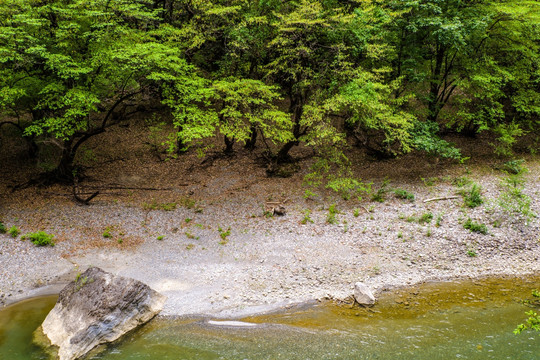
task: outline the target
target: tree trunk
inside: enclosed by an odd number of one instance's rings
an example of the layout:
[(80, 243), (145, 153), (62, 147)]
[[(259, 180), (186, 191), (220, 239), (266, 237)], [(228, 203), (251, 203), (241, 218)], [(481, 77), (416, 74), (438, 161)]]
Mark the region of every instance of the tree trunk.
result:
[(51, 172), (51, 176), (56, 180), (62, 182), (66, 182), (71, 183), (74, 178), (74, 164), (75, 153), (73, 150), (73, 140), (68, 140), (64, 145), (61, 156), (60, 160), (56, 168)]
[(294, 140), (288, 142), (284, 144), (280, 150), (278, 151), (277, 158), (278, 163), (286, 161), (289, 157), (288, 152), (295, 146), (299, 145), (299, 139), (302, 134), (301, 132), (300, 123), (303, 113), (303, 107), (304, 103), (302, 95), (296, 94), (295, 96), (291, 96), (291, 101), (289, 110), (293, 115), (294, 126), (293, 127), (293, 132)]
[(439, 113), (441, 109), (441, 104), (439, 100), (439, 95), (441, 87), (441, 83), (444, 79), (441, 79), (443, 64), (444, 60), (445, 50), (442, 45), (438, 44), (436, 52), (434, 69), (432, 70), (430, 84), (430, 89), (428, 103), (428, 120), (436, 121)]
[(226, 146), (224, 150), (224, 153), (228, 154), (232, 154), (234, 150), (233, 149), (234, 144), (235, 142), (234, 137), (232, 138), (230, 138), (226, 136), (224, 136), (224, 141)]
[(258, 130), (256, 126), (252, 125), (250, 130), (251, 130), (250, 138), (249, 139), (246, 143), (244, 147), (246, 149), (251, 150), (249, 151), (254, 150), (256, 144), (257, 138)]
[(295, 141), (290, 141), (284, 144), (278, 152), (276, 158), (277, 156), (277, 162), (280, 163), (284, 162), (289, 159), (289, 155), (288, 154), (291, 149), (299, 144), (299, 140), (293, 140)]

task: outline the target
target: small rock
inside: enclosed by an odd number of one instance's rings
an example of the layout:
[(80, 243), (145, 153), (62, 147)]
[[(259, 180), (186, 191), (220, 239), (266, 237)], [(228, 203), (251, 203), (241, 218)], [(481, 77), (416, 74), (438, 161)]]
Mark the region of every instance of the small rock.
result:
[(355, 285), (354, 295), (355, 301), (361, 305), (374, 305), (376, 301), (376, 299), (373, 294), (371, 290), (364, 284), (361, 282), (357, 282)]

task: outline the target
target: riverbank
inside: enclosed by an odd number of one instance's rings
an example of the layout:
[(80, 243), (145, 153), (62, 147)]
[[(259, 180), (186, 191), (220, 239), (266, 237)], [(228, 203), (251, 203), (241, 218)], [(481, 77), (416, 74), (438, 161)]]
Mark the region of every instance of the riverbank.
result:
[[(121, 190), (98, 197), (88, 206), (78, 206), (68, 198), (69, 188), (56, 187), (20, 190), (15, 203), (9, 196), (2, 196), (2, 220), (8, 227), (15, 226), (25, 233), (41, 230), (56, 234), (56, 247), (39, 247), (8, 234), (0, 234), (0, 303), (4, 305), (74, 279), (77, 272), (92, 266), (140, 280), (169, 297), (162, 316), (204, 314), (220, 317), (237, 317), (322, 298), (346, 298), (352, 294), (354, 282), (362, 281), (376, 291), (434, 280), (509, 275), (516, 276), (540, 273), (540, 222), (535, 217), (527, 224), (519, 215), (507, 213), (498, 203), (502, 190), (500, 180), (506, 175), (492, 166), (432, 168), (430, 178), (389, 179), (383, 202), (344, 200), (323, 192), (306, 200), (301, 186), (302, 172), (288, 179), (268, 179), (263, 174), (243, 172), (225, 159), (214, 161), (212, 173), (184, 186), (173, 184), (168, 191)], [(531, 210), (540, 211), (540, 168), (537, 160), (526, 161), (529, 168), (523, 193), (531, 197)], [(132, 174), (116, 178), (123, 188), (144, 188), (149, 182), (160, 188), (164, 184), (151, 178)], [(467, 207), (459, 193), (470, 188), (472, 182), (481, 186), (484, 203), (474, 208)], [(285, 200), (286, 216), (264, 215), (265, 201)], [(473, 232), (463, 226), (468, 219), (486, 226), (487, 234)], [(414, 195), (414, 201), (398, 198), (393, 189), (402, 189)], [(383, 180), (374, 180), (374, 192), (381, 188)], [(194, 174), (183, 175), (185, 181)], [(449, 198), (426, 202), (434, 198)], [(333, 203), (335, 211), (328, 210)]]

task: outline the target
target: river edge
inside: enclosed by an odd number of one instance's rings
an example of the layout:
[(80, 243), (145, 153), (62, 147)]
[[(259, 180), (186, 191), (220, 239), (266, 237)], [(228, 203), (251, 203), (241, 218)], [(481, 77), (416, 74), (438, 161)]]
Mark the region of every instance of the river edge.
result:
[[(68, 283), (89, 266), (98, 266), (107, 271), (139, 280), (169, 297), (162, 315), (167, 316), (198, 314), (229, 318), (264, 312), (319, 299), (344, 299), (352, 295), (355, 282), (362, 281), (375, 292), (431, 281), (504, 275), (515, 276), (540, 273), (540, 222), (538, 216), (527, 223), (520, 215), (507, 213), (499, 204), (501, 172), (481, 169), (474, 172), (440, 174), (428, 184), (424, 180), (393, 183), (392, 188), (403, 188), (415, 195), (415, 201), (409, 201), (387, 194), (384, 202), (350, 202), (334, 197), (304, 198), (298, 187), (283, 179), (261, 180), (250, 185), (250, 191), (239, 190), (236, 176), (209, 179), (206, 184), (197, 184), (165, 199), (151, 198), (142, 193), (121, 199), (107, 198), (93, 201), (90, 206), (79, 206), (61, 196), (52, 196), (37, 189), (28, 189), (26, 202), (2, 197), (2, 220), (7, 227), (16, 226), (24, 233), (43, 230), (56, 235), (57, 243), (55, 247), (38, 247), (20, 238), (0, 233), (0, 306), (25, 298), (46, 286)], [(540, 212), (540, 164), (536, 161), (527, 163), (530, 169), (523, 192), (531, 198), (531, 211)], [(465, 207), (456, 182), (464, 178), (481, 185), (484, 204), (475, 208)], [(286, 216), (264, 216), (263, 209), (269, 194), (274, 198), (288, 198)], [(488, 230), (487, 235), (469, 231), (462, 226), (467, 218), (485, 224)], [(335, 206), (335, 221), (329, 221), (331, 204)], [(425, 223), (418, 220), (430, 213), (432, 218)], [(438, 197), (449, 199), (425, 202)]]
[[(356, 316), (369, 315), (387, 316), (387, 313), (380, 310), (392, 311), (393, 316), (397, 308), (398, 313), (408, 312), (418, 314), (429, 312), (435, 309), (439, 311), (455, 306), (459, 306), (461, 302), (467, 303), (470, 307), (472, 302), (476, 302), (478, 307), (485, 303), (500, 303), (511, 301), (520, 302), (530, 298), (532, 290), (540, 288), (540, 272), (533, 274), (525, 274), (517, 276), (496, 276), (490, 275), (473, 278), (457, 278), (441, 280), (432, 280), (405, 286), (385, 287), (377, 292), (377, 304), (367, 307), (356, 304), (352, 297), (345, 299), (313, 299), (298, 303), (290, 303), (284, 306), (272, 305), (261, 311), (230, 314), (226, 317), (215, 314), (187, 314), (165, 315), (159, 314), (154, 318), (159, 321), (183, 320), (194, 321), (202, 321), (210, 327), (244, 327), (265, 325), (264, 320), (290, 313), (309, 310), (318, 305), (329, 306), (351, 312)], [(30, 291), (23, 296), (5, 305), (0, 311), (23, 302), (46, 298), (56, 297), (60, 290), (67, 284), (54, 284)]]

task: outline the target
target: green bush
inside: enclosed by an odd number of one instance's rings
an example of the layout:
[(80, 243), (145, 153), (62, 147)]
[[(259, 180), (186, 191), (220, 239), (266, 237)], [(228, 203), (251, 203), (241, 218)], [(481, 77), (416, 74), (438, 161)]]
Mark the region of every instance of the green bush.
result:
[(338, 211), (335, 204), (331, 204), (328, 210), (327, 220), (326, 218), (327, 223), (332, 224), (336, 224), (337, 222), (336, 216), (338, 213)]
[(462, 194), (464, 201), (464, 203), (467, 207), (472, 208), (478, 207), (484, 203), (484, 201), (481, 195), (481, 187), (477, 184), (473, 184), (469, 191), (463, 191)]
[(111, 230), (110, 227), (107, 227), (103, 233), (102, 236), (105, 238), (112, 238)]
[(387, 179), (385, 179), (381, 185), (381, 187), (372, 195), (371, 200), (377, 202), (383, 203), (386, 199), (386, 195), (390, 190), (388, 189), (388, 185), (391, 181)]
[(54, 236), (53, 234), (49, 234), (43, 231), (39, 231), (35, 233), (29, 233), (23, 236), (24, 239), (28, 239), (34, 244), (37, 246), (46, 246), (48, 245), (53, 246), (55, 245), (53, 240)]
[(499, 206), (510, 214), (521, 214), (525, 219), (528, 222), (538, 215), (531, 209), (531, 198), (522, 191), (525, 189), (525, 179), (523, 176), (523, 172), (516, 174), (509, 174), (504, 178), (502, 180), (500, 184), (503, 189), (498, 199)]
[(396, 189), (395, 188), (394, 193), (397, 198), (408, 200), (411, 201), (411, 202), (415, 200), (415, 195), (408, 191), (404, 189)]
[(9, 234), (14, 238), (15, 238), (20, 234), (20, 230), (15, 226), (12, 226), (8, 231)]
[(422, 216), (418, 219), (418, 223), (421, 224), (431, 223), (431, 222), (433, 219), (433, 214), (430, 212), (429, 212), (422, 214)]
[(511, 160), (503, 164), (502, 169), (504, 171), (508, 173), (517, 175), (518, 174), (527, 173), (528, 169), (524, 164), (525, 161), (522, 159), (514, 159), (516, 160)]
[(0, 224), (0, 234), (5, 234), (7, 232), (7, 228), (5, 226), (1, 221)]
[[(525, 313), (528, 317), (525, 323), (519, 324), (515, 330), (514, 329), (514, 334), (519, 334), (528, 329), (533, 330), (540, 332), (540, 315), (534, 311), (531, 310)], [(533, 299), (525, 300), (524, 299), (524, 303), (530, 306), (540, 306), (540, 292), (537, 290), (532, 290)]]
[(308, 222), (311, 223), (315, 222), (311, 219), (310, 214), (311, 216), (311, 211), (309, 209), (305, 209), (307, 210), (304, 210), (304, 217), (301, 221), (301, 224), (305, 224), (304, 225), (308, 223)]
[(471, 231), (472, 232), (480, 233), (486, 235), (488, 234), (488, 230), (486, 225), (472, 221), (469, 217), (466, 222), (463, 224), (464, 228)]

